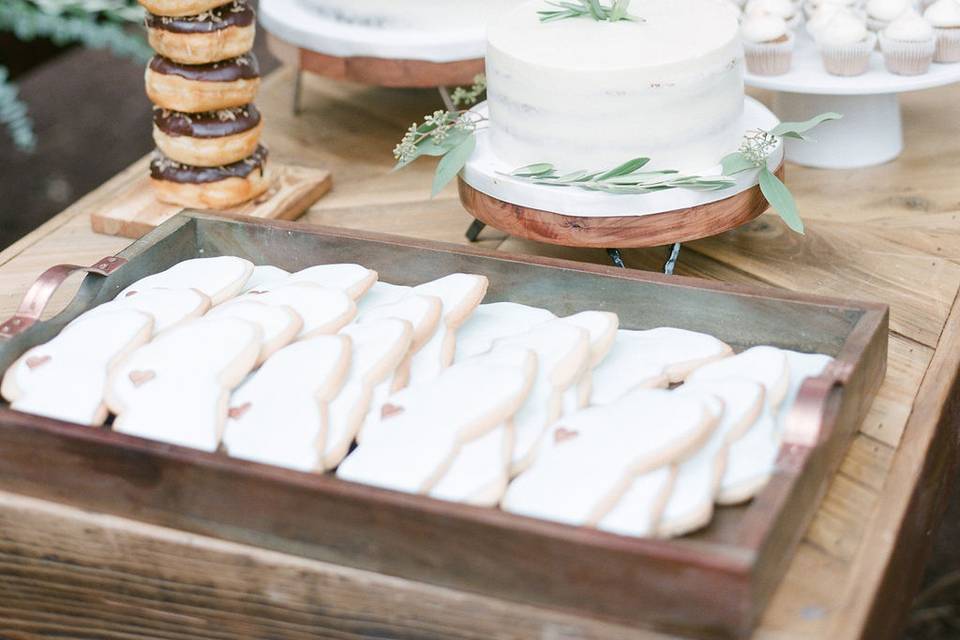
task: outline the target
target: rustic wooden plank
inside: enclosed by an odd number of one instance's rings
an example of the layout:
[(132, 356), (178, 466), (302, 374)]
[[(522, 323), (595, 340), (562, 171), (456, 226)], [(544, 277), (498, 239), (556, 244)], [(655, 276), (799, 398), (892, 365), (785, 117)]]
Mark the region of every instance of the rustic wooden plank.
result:
[(269, 551), (72, 508), (7, 493), (0, 493), (0, 588), (0, 631), (38, 632), (63, 626), (75, 634), (96, 637), (159, 637), (172, 639), (223, 640), (241, 637), (306, 638), (446, 638), (519, 640), (525, 638), (658, 638), (662, 636), (558, 613), (547, 609), (519, 605)]

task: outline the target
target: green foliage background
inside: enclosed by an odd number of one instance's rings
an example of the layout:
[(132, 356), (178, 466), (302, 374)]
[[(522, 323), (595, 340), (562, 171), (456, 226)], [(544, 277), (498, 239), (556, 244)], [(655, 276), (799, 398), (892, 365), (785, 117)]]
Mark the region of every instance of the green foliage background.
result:
[[(18, 39), (26, 41), (45, 37), (58, 45), (80, 44), (88, 48), (106, 49), (121, 57), (145, 62), (152, 54), (141, 29), (132, 26), (143, 21), (143, 9), (133, 0), (0, 0), (0, 31), (13, 33)], [(17, 146), (29, 152), (36, 146), (36, 137), (27, 105), (20, 98), (17, 86), (9, 80), (9, 70), (0, 64), (0, 126), (6, 128)]]

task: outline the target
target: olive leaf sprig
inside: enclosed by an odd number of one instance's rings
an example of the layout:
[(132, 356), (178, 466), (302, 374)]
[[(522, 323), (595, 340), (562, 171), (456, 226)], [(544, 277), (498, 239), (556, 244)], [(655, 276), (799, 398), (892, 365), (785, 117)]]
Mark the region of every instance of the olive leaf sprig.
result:
[(523, 167), (507, 174), (515, 179), (540, 185), (563, 187), (575, 187), (586, 190), (622, 194), (640, 194), (678, 188), (706, 191), (717, 190), (733, 186), (737, 182), (734, 178), (720, 175), (712, 176), (684, 175), (674, 170), (640, 171), (651, 159), (641, 157), (632, 159), (610, 170), (589, 172), (584, 170), (563, 174), (559, 174), (551, 163), (537, 163)]
[[(468, 109), (449, 110), (438, 110), (426, 116), (422, 123), (413, 123), (393, 151), (394, 158), (398, 161), (393, 169), (400, 169), (422, 156), (440, 156), (433, 183), (432, 196), (436, 195), (459, 173), (474, 150), (476, 143), (475, 133), (488, 119)], [(474, 83), (469, 89), (457, 88), (450, 96), (455, 107), (465, 107), (475, 104), (486, 92), (486, 77), (481, 74), (474, 78)]]
[(723, 176), (732, 176), (745, 171), (759, 169), (759, 185), (762, 193), (776, 213), (780, 216), (790, 229), (800, 234), (804, 234), (804, 226), (792, 194), (782, 181), (768, 168), (767, 158), (783, 138), (807, 140), (806, 133), (824, 122), (842, 118), (840, 114), (828, 112), (802, 122), (783, 122), (769, 131), (755, 130), (747, 132), (738, 150), (728, 155), (721, 160)]
[(546, 4), (555, 8), (537, 11), (540, 21), (546, 23), (571, 18), (588, 16), (597, 21), (603, 21), (616, 22), (621, 20), (634, 21), (642, 21), (644, 19), (629, 15), (628, 10), (631, 0), (614, 0), (612, 5), (608, 7), (601, 4), (599, 0), (547, 0)]

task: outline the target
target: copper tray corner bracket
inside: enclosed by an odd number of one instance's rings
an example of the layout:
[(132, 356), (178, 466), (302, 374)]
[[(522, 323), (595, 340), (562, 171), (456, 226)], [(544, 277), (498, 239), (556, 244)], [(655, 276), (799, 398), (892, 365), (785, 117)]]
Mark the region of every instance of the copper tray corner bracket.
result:
[(66, 264), (53, 266), (40, 275), (26, 292), (15, 314), (0, 325), (0, 341), (8, 340), (25, 331), (39, 321), (46, 307), (59, 287), (74, 273), (83, 272), (100, 276), (108, 276), (126, 263), (127, 259), (116, 256), (109, 256), (88, 267)]

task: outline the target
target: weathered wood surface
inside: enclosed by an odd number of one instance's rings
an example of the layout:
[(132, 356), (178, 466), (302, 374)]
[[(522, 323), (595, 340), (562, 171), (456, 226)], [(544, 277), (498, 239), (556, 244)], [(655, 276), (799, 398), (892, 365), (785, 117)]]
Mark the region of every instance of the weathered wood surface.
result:
[[(773, 284), (797, 291), (886, 302), (892, 307), (888, 376), (760, 623), (757, 638), (892, 638), (918, 579), (922, 557), (956, 469), (956, 409), (949, 403), (960, 363), (960, 311), (955, 304), (960, 283), (960, 190), (960, 122), (954, 117), (960, 86), (904, 96), (906, 153), (894, 163), (852, 172), (812, 170), (788, 165), (787, 175), (809, 229), (805, 238), (794, 237), (771, 213), (724, 235), (684, 245), (678, 273), (736, 282)], [(11, 495), (0, 496), (0, 590), (0, 633), (19, 638), (41, 631), (103, 637), (225, 638), (230, 637), (483, 637), (606, 638), (650, 635), (563, 617), (553, 612), (484, 599), (95, 515)], [(259, 102), (267, 116), (266, 138), (276, 159), (332, 169), (337, 185), (302, 220), (458, 242), (470, 221), (452, 188), (430, 201), (431, 163), (423, 162), (392, 174), (390, 150), (409, 123), (440, 105), (436, 92), (363, 88), (305, 75), (303, 114), (291, 115), (291, 71), (283, 71), (267, 80)], [(0, 313), (10, 315), (33, 277), (55, 262), (89, 263), (124, 248), (128, 240), (91, 233), (89, 215), (144, 171), (139, 163), (0, 254)], [(483, 246), (602, 262), (608, 259), (602, 249), (571, 250), (509, 238), (487, 229), (479, 240)], [(638, 268), (660, 268), (665, 249), (626, 250), (627, 263)]]
[[(288, 164), (273, 165), (269, 163), (272, 180), (269, 190), (256, 199), (225, 211), (229, 214), (239, 214), (264, 219), (292, 220), (301, 216), (307, 209), (332, 188), (332, 177), (329, 170)], [(162, 203), (153, 196), (148, 173), (145, 169), (139, 180), (129, 182), (125, 188), (91, 214), (90, 219), (91, 225), (95, 232), (137, 239), (184, 210), (181, 206)]]

